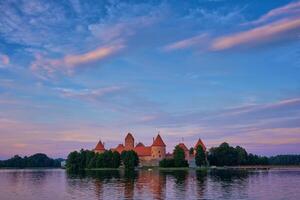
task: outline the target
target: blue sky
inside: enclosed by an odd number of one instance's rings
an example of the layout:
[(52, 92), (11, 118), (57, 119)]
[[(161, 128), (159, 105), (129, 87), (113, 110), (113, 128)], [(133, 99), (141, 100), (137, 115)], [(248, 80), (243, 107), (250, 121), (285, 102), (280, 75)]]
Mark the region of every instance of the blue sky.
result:
[(226, 141), (233, 145), (242, 145), (250, 152), (265, 155), (300, 153), (300, 1), (255, 0), (251, 1), (238, 0), (166, 1), (82, 1), (78, 0), (50, 1), (0, 1), (0, 158), (6, 158), (15, 154), (26, 155), (37, 152), (44, 152), (55, 157), (64, 157), (72, 150), (83, 148), (93, 148), (99, 139), (103, 140), (108, 148), (120, 143), (127, 132), (132, 132), (137, 140), (150, 145), (153, 137), (160, 132), (170, 151), (179, 142), (183, 140), (188, 146), (192, 146), (200, 136), (209, 148)]

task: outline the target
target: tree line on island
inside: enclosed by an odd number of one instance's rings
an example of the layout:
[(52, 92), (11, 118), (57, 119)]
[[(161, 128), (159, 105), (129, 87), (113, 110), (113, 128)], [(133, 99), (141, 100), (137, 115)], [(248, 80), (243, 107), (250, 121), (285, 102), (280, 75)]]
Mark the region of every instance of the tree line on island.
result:
[[(203, 148), (200, 146), (197, 147), (195, 157), (195, 163), (197, 167), (210, 165), (213, 166), (229, 166), (250, 165), (268, 165), (270, 160), (266, 157), (259, 156), (247, 153), (245, 149), (239, 146), (235, 147), (235, 148), (231, 146), (227, 143), (223, 143), (218, 147), (214, 147), (209, 150), (209, 152), (204, 152)], [(183, 150), (178, 146), (176, 146), (173, 152), (173, 159), (163, 159), (159, 164), (160, 167), (188, 167), (188, 163), (185, 158), (185, 154)], [(191, 148), (189, 152), (192, 156), (195, 149)]]
[(138, 156), (135, 151), (132, 150), (128, 151), (123, 151), (121, 154), (116, 151), (112, 152), (111, 150), (107, 151), (105, 151), (102, 153), (96, 153), (93, 151), (87, 150), (83, 150), (83, 149), (78, 152), (77, 151), (71, 152), (68, 156), (66, 163), (66, 168), (71, 171), (78, 171), (87, 169), (102, 168), (118, 168), (123, 164), (125, 169), (133, 169), (139, 165), (139, 160)]
[[(197, 167), (206, 166), (230, 166), (253, 165), (300, 165), (300, 155), (282, 155), (271, 157), (260, 156), (249, 153), (243, 148), (239, 146), (233, 147), (226, 143), (222, 143), (220, 146), (211, 148), (208, 152), (204, 152), (201, 146), (197, 146), (195, 157), (195, 163)], [(92, 151), (82, 149), (80, 152), (75, 151), (70, 153), (67, 160), (66, 165), (67, 169), (74, 171), (97, 168), (118, 168), (123, 165), (125, 169), (133, 169), (139, 165), (139, 158), (135, 151), (124, 151), (120, 154), (115, 151), (113, 152), (110, 150), (103, 153), (96, 153)], [(185, 152), (180, 146), (176, 146), (173, 151), (173, 157), (164, 159), (159, 162), (159, 167), (166, 168), (189, 167), (189, 164), (185, 157)], [(190, 154), (192, 155), (195, 149), (190, 149)]]

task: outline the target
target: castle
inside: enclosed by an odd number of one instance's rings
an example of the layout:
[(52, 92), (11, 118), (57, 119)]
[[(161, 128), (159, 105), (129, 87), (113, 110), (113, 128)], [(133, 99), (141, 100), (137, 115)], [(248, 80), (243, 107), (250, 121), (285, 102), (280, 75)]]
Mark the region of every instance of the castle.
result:
[[(115, 148), (111, 148), (110, 150), (119, 152), (120, 154), (124, 151), (132, 150), (136, 152), (139, 158), (140, 162), (141, 165), (148, 166), (157, 166), (160, 160), (164, 159), (165, 158), (172, 158), (173, 155), (169, 153), (166, 153), (166, 146), (159, 133), (154, 140), (154, 138), (151, 146), (146, 146), (142, 143), (140, 142), (135, 145), (135, 140), (132, 134), (130, 133), (129, 132), (125, 138), (124, 144), (120, 144)], [(193, 163), (197, 147), (200, 145), (204, 151), (205, 153), (206, 149), (206, 148), (204, 144), (201, 139), (199, 139), (194, 147), (194, 152), (191, 154), (189, 150), (184, 143), (179, 143), (178, 146), (183, 149), (185, 153), (185, 158), (190, 162), (188, 163)], [(102, 153), (106, 150), (104, 146), (104, 143), (100, 140), (96, 146), (94, 150), (95, 153)]]

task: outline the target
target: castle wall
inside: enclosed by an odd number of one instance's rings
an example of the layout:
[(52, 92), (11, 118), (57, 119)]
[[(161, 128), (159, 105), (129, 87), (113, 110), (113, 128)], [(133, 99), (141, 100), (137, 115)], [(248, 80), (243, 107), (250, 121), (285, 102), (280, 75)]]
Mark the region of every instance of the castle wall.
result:
[(161, 160), (165, 158), (166, 154), (166, 148), (164, 147), (156, 146), (152, 146), (151, 149), (151, 153), (152, 159), (154, 159)]
[(148, 166), (146, 167), (153, 166), (158, 166), (159, 164), (159, 160), (151, 158), (153, 157), (151, 156), (139, 156), (140, 166)]

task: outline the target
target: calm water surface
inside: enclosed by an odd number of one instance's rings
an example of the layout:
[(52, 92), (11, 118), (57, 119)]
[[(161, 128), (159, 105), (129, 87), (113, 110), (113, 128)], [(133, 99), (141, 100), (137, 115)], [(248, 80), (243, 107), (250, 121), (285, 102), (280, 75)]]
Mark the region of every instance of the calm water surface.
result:
[(79, 200), (106, 199), (110, 200), (115, 199), (140, 199), (144, 200), (151, 199), (220, 199), (224, 200), (229, 199), (247, 199), (251, 200), (255, 199), (270, 200), (300, 200), (300, 169), (279, 170), (262, 171), (214, 170), (209, 172), (193, 171), (194, 170), (170, 172), (153, 170), (155, 171), (140, 170), (133, 173), (126, 173), (122, 171), (96, 171), (78, 175), (67, 174), (64, 170), (0, 170), (0, 200), (6, 200)]

